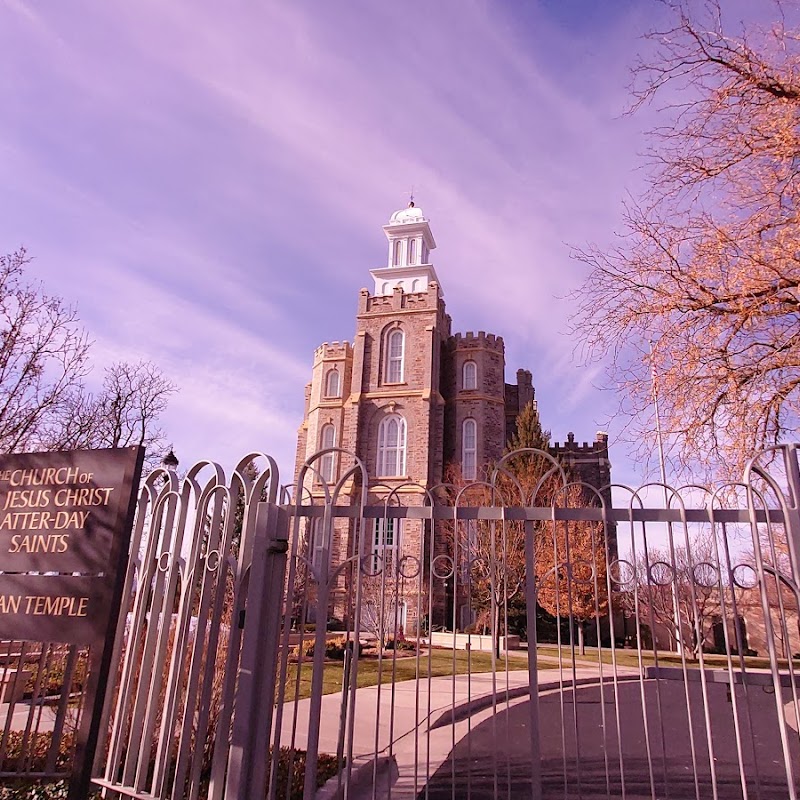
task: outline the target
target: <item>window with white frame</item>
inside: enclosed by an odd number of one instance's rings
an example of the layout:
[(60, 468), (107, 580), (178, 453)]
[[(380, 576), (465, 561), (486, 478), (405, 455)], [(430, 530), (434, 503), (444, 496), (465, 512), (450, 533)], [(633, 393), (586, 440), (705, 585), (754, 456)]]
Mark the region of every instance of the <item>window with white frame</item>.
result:
[(319, 568), (323, 562), (324, 552), (327, 544), (322, 533), (322, 519), (316, 518), (311, 518), (307, 520), (308, 529), (307, 527), (308, 534), (311, 544), (311, 554), (312, 563), (315, 568)]
[(474, 419), (467, 419), (463, 422), (462, 429), (462, 471), (463, 477), (467, 480), (475, 480), (477, 476), (477, 426)]
[(390, 518), (375, 518), (373, 532), (373, 571), (387, 569), (387, 575), (391, 573), (391, 569), (396, 563), (396, 554), (398, 550), (400, 534), (400, 519)]
[(384, 418), (381, 422), (378, 429), (378, 454), (377, 473), (379, 477), (396, 477), (405, 475), (406, 463), (406, 423), (403, 417), (396, 415), (391, 415)]
[(402, 240), (396, 240), (394, 244), (394, 255), (393, 262), (395, 266), (400, 266), (402, 257)]
[(414, 238), (409, 241), (409, 250), (408, 265), (416, 265), (417, 242)]
[(385, 379), (385, 383), (401, 383), (403, 379), (404, 343), (404, 334), (402, 330), (398, 329), (394, 329), (388, 333), (386, 338)]
[(335, 398), (340, 396), (340, 387), (341, 385), (339, 372), (335, 369), (331, 369), (326, 375), (325, 388), (325, 396), (331, 398)]
[(462, 388), (465, 390), (477, 389), (477, 364), (473, 361), (469, 360), (469, 361), (464, 362), (462, 370)]
[(462, 548), (460, 552), (460, 558), (462, 570), (462, 582), (465, 586), (469, 584), (471, 580), (471, 574), (473, 562), (478, 557), (478, 537), (477, 520), (473, 519), (468, 519), (463, 521), (464, 529), (464, 536)]
[[(320, 473), (322, 480), (329, 483), (333, 481), (335, 460), (335, 453), (331, 452), (322, 456), (320, 466)], [(320, 438), (320, 449), (334, 448), (336, 443), (335, 428), (333, 424), (327, 424), (322, 427)]]

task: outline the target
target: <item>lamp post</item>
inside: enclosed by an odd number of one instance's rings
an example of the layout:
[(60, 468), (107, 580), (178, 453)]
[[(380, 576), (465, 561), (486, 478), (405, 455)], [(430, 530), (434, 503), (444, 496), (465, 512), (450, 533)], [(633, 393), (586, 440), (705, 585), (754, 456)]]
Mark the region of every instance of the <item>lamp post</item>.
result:
[(174, 453), (172, 447), (167, 454), (162, 458), (161, 465), (169, 472), (175, 473), (180, 462)]

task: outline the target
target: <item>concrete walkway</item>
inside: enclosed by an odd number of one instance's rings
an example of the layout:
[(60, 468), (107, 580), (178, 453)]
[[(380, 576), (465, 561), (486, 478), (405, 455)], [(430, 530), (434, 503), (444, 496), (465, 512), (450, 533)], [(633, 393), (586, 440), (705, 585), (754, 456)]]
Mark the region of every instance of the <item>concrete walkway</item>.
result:
[[(445, 762), (456, 745), (477, 726), (529, 699), (529, 679), (527, 669), (487, 673), (429, 678), (357, 689), (352, 749), (353, 778), (365, 789), (364, 796), (371, 797), (373, 781), (379, 785), (378, 797), (409, 798), (416, 797), (427, 781)], [(295, 747), (303, 749), (307, 740), (310, 700), (285, 704), (281, 732), (281, 746), (291, 744), (293, 733)], [(319, 752), (335, 753), (338, 747), (342, 693), (323, 696), (320, 730)], [(559, 672), (542, 663), (539, 672), (540, 691), (559, 686)], [(576, 667), (575, 678), (578, 685), (597, 682), (600, 671), (596, 665)], [(638, 676), (638, 670), (619, 669), (617, 675), (625, 679)], [(562, 679), (567, 686), (572, 684), (572, 669), (566, 668)], [(336, 797), (331, 786), (321, 797)]]

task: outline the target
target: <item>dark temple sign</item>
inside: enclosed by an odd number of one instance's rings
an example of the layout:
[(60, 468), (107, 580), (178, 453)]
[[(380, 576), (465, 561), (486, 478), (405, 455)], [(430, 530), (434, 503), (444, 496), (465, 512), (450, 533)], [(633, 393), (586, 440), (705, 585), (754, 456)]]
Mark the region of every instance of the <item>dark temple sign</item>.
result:
[(126, 572), (136, 500), (144, 454), (142, 447), (100, 450), (23, 454), (0, 457), (0, 640), (56, 642), (89, 647), (89, 668), (69, 794), (71, 800), (88, 797), (91, 767), (102, 722), (103, 690), (107, 683)]
[(142, 448), (115, 449), (11, 455), (0, 458), (0, 639), (59, 641), (77, 644), (95, 644), (106, 636), (115, 587), (124, 555), (127, 555), (136, 489), (141, 471)]
[(94, 574), (107, 572), (115, 542), (123, 533), (125, 519), (131, 502), (136, 454), (128, 448), (120, 449), (15, 455), (0, 458), (0, 572), (75, 572)]

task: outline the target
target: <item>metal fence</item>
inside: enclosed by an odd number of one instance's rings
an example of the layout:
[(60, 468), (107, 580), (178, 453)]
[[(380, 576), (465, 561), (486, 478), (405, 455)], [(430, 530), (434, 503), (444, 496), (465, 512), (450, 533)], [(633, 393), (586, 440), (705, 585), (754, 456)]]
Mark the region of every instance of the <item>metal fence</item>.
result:
[[(96, 784), (111, 798), (449, 797), (797, 798), (800, 760), (798, 688), (800, 539), (800, 478), (795, 447), (763, 453), (740, 482), (709, 491), (699, 487), (596, 488), (572, 483), (548, 454), (527, 452), (506, 458), (484, 481), (424, 489), (418, 484), (378, 486), (355, 458), (327, 450), (308, 461), (292, 497), (278, 489), (276, 465), (254, 455), (244, 458), (229, 482), (216, 464), (198, 463), (182, 481), (165, 471), (150, 476), (141, 495), (128, 580), (129, 610), (118, 637), (118, 678), (108, 694), (109, 736), (98, 757)], [(328, 486), (329, 456), (351, 467)]]

